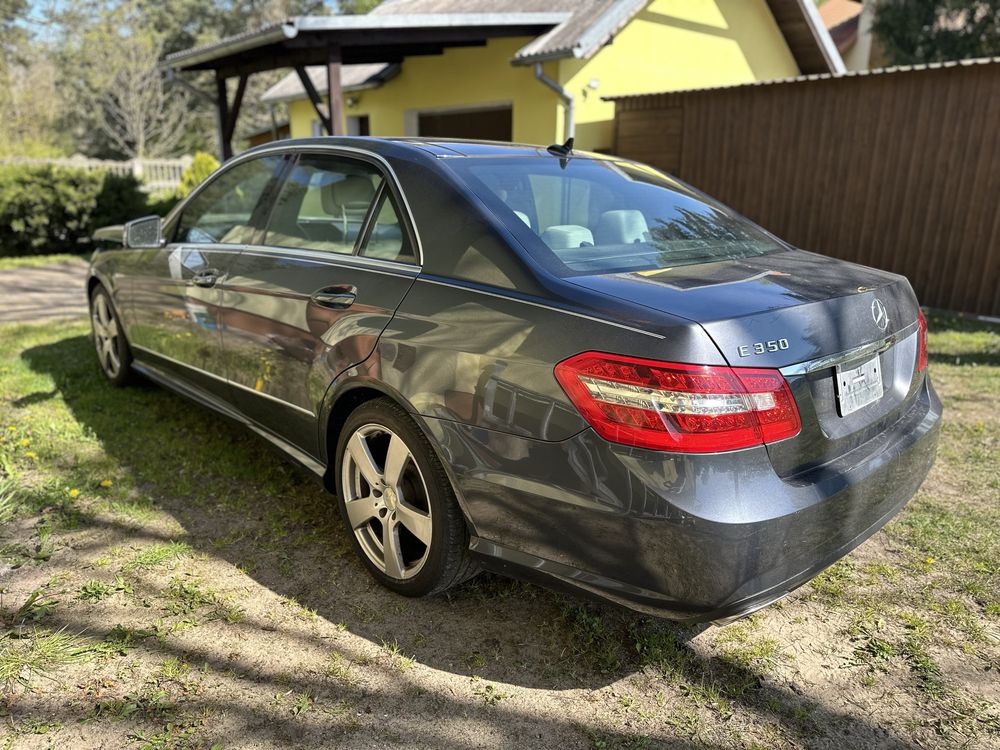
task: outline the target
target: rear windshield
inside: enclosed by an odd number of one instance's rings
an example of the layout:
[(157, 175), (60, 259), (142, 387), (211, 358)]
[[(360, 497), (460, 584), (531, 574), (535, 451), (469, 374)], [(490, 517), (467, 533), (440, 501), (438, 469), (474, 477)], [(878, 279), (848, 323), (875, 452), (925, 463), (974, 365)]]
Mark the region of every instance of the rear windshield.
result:
[(449, 165), (542, 263), (561, 276), (650, 270), (756, 256), (783, 249), (773, 238), (745, 219), (709, 203), (654, 170), (634, 164), (583, 158), (560, 159), (556, 157), (513, 158), (487, 157), (449, 160)]

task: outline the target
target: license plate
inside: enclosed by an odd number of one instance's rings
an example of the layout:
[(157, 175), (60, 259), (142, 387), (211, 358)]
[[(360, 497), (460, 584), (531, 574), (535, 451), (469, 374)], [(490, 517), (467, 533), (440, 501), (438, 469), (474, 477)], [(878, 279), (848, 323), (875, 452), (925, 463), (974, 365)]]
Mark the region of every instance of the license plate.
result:
[(879, 400), (883, 395), (883, 387), (880, 358), (876, 356), (854, 368), (846, 369), (839, 365), (836, 368), (836, 391), (840, 415), (845, 416)]

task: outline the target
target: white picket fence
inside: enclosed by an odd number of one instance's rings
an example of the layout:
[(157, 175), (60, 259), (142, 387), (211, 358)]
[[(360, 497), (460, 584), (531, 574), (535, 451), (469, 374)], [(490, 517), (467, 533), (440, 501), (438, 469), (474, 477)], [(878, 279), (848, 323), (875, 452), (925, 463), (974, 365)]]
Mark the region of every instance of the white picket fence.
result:
[(1, 159), (0, 163), (37, 164), (77, 168), (92, 171), (105, 171), (119, 175), (133, 174), (142, 182), (145, 191), (151, 193), (163, 190), (172, 190), (180, 184), (182, 174), (192, 161), (191, 155), (173, 159), (135, 159), (122, 161), (93, 159), (78, 154), (68, 158), (27, 158), (17, 157)]

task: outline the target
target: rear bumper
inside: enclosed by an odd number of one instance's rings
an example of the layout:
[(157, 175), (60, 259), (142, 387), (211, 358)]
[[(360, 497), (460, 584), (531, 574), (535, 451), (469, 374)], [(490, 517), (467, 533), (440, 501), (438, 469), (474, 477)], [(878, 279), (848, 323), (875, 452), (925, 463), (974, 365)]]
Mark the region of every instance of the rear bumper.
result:
[(532, 440), (440, 420), (427, 421), (453, 471), (464, 507), (473, 527), (472, 549), (486, 567), (556, 587), (612, 601), (646, 613), (691, 622), (721, 620), (744, 615), (785, 595), (849, 552), (888, 522), (914, 495), (934, 462), (942, 407), (927, 378), (916, 399), (899, 421), (877, 438), (810, 472), (783, 479), (776, 475), (764, 447), (716, 455), (671, 455), (610, 444), (589, 430), (559, 443)]

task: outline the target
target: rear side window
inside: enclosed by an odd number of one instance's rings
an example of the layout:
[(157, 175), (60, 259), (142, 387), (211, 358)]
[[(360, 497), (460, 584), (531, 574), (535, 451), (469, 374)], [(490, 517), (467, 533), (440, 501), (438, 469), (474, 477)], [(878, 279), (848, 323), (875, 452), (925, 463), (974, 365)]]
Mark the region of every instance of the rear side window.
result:
[(379, 202), (373, 214), (373, 221), (360, 255), (379, 259), (410, 263), (416, 263), (415, 254), (407, 233), (402, 226), (399, 213), (387, 185), (383, 187), (379, 198)]
[(232, 167), (215, 179), (193, 198), (185, 207), (179, 221), (176, 241), (203, 244), (244, 244), (252, 242), (255, 229), (252, 224), (254, 214), (266, 188), (274, 176), (282, 160), (280, 155), (255, 159)]
[(527, 247), (555, 272), (564, 275), (650, 270), (756, 256), (783, 249), (773, 238), (747, 220), (711, 203), (653, 170), (629, 163), (583, 158), (560, 159), (550, 156), (519, 158), (469, 158), (449, 160), (449, 164)]
[(263, 244), (280, 247), (314, 250), (339, 254), (351, 254), (364, 228), (369, 211), (382, 186), (383, 178), (376, 168), (364, 162), (325, 156), (303, 155), (285, 179), (271, 212)]

